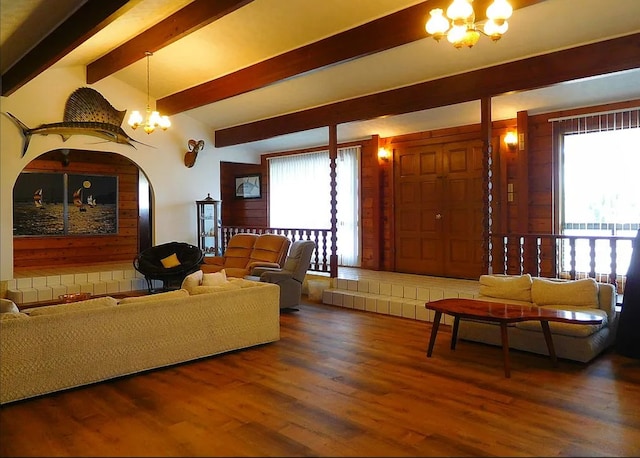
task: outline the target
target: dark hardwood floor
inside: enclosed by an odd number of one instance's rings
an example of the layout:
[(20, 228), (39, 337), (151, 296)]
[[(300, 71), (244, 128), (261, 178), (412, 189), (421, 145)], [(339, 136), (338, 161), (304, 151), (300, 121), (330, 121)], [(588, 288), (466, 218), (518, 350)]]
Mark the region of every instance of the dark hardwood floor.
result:
[(502, 456), (640, 456), (640, 362), (609, 351), (587, 365), (563, 361), (554, 369), (547, 357), (511, 351), (512, 379), (504, 378), (501, 348), (461, 341), (454, 352), (449, 349), (450, 327), (442, 325), (432, 359), (425, 356), (431, 324), (307, 302), (296, 312), (281, 314), (281, 341), (261, 346), (3, 406), (0, 410), (0, 455), (6, 456)]

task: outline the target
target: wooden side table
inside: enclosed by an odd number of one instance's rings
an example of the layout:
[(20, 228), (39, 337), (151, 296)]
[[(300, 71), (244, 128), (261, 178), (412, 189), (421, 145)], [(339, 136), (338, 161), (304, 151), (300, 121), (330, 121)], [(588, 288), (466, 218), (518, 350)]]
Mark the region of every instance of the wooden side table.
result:
[(435, 312), (427, 354), (427, 357), (431, 357), (437, 334), (442, 314), (444, 313), (454, 317), (454, 323), (452, 331), (451, 350), (455, 349), (460, 318), (464, 318), (496, 323), (500, 325), (505, 377), (510, 378), (510, 368), (508, 334), (507, 324), (525, 321), (540, 321), (545, 340), (553, 366), (557, 366), (557, 359), (549, 326), (550, 321), (578, 324), (598, 324), (602, 323), (602, 318), (596, 315), (586, 313), (552, 309), (547, 309), (535, 306), (506, 304), (497, 302), (491, 302), (472, 299), (451, 298), (426, 303), (425, 307)]

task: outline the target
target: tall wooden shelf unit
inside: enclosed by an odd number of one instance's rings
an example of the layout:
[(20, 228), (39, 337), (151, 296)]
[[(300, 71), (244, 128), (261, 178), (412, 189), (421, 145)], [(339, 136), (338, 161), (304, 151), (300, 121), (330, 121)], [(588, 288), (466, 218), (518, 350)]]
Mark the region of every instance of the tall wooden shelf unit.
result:
[(212, 256), (221, 255), (221, 201), (215, 200), (208, 194), (205, 199), (196, 201), (197, 209), (197, 218), (198, 246), (203, 252), (205, 256)]

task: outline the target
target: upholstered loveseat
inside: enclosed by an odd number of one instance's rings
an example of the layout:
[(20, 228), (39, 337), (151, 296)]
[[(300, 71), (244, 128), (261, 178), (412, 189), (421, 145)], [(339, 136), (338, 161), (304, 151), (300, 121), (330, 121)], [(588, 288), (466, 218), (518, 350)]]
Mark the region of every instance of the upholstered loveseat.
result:
[(279, 268), (283, 266), (287, 254), (291, 243), (286, 236), (275, 234), (262, 234), (240, 233), (232, 236), (222, 256), (205, 257), (203, 263), (200, 267), (206, 274), (225, 270), (227, 276), (242, 278), (250, 273), (254, 267), (266, 267)]
[[(587, 363), (614, 343), (617, 320), (615, 308), (615, 290), (613, 285), (600, 283), (590, 278), (571, 281), (540, 278), (527, 274), (520, 276), (492, 275), (480, 276), (480, 287), (478, 299), (503, 303), (533, 305), (540, 307), (584, 312), (597, 315), (603, 319), (602, 325), (584, 325), (550, 322), (550, 328), (557, 357)], [(546, 355), (548, 352), (540, 323), (536, 321), (527, 321), (509, 325), (508, 330), (509, 347), (516, 349)], [(468, 320), (461, 320), (457, 338), (501, 346), (501, 336), (498, 324)]]
[(119, 300), (108, 296), (80, 302), (35, 308), (21, 311), (4, 303), (0, 314), (0, 404), (6, 403), (204, 357), (279, 340), (280, 335), (279, 320), (279, 288), (275, 285), (239, 279), (215, 285), (182, 284), (188, 288), (146, 296), (132, 297)]

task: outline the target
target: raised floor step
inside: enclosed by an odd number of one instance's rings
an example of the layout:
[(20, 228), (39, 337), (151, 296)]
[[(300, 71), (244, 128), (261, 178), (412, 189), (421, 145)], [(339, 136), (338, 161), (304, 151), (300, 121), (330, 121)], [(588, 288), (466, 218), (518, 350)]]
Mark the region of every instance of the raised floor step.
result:
[[(133, 268), (122, 269), (93, 272), (69, 273), (40, 276), (15, 278), (7, 281), (6, 298), (19, 305), (53, 300), (57, 299), (60, 295), (85, 292), (94, 295), (114, 294), (142, 290), (147, 290), (146, 280)], [(161, 281), (157, 283), (154, 287), (162, 287)]]
[[(424, 321), (433, 321), (433, 311), (428, 310), (423, 306), (427, 302), (445, 298), (473, 298), (479, 295), (479, 282), (472, 280), (450, 279), (418, 275), (360, 270), (355, 273), (344, 272), (349, 278), (341, 278), (339, 273), (338, 278), (332, 279), (327, 288), (322, 291), (322, 303), (342, 307)], [(443, 322), (447, 324), (453, 324), (453, 319), (445, 314)]]

